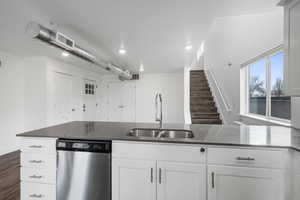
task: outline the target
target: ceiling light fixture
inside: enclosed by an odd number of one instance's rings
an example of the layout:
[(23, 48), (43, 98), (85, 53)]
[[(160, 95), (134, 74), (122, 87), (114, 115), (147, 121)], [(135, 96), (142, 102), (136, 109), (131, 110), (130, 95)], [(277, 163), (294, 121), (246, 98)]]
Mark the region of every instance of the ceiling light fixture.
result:
[(63, 51), (62, 54), (63, 57), (67, 57), (71, 54), (65, 51)]
[(187, 45), (186, 43), (185, 49), (186, 51), (190, 51), (193, 47), (192, 44), (188, 43)]

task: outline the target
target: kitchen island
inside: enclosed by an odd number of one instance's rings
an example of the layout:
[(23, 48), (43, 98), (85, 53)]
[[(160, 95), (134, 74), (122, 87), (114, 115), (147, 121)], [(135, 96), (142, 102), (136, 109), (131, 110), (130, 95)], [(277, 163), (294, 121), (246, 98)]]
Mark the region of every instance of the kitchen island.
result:
[(39, 197), (41, 199), (56, 199), (56, 169), (58, 161), (56, 155), (56, 139), (99, 141), (112, 141), (112, 158), (111, 162), (112, 178), (112, 200), (137, 200), (141, 199), (162, 200), (179, 200), (183, 199), (196, 200), (238, 200), (242, 199), (251, 200), (295, 200), (299, 198), (298, 188), (300, 181), (300, 131), (291, 128), (276, 126), (242, 126), (206, 125), (164, 124), (163, 129), (188, 130), (193, 132), (193, 138), (138, 137), (128, 135), (130, 130), (136, 128), (157, 128), (158, 124), (146, 123), (94, 122), (72, 122), (25, 133), (17, 135), (21, 138), (21, 172), (22, 186), (21, 193), (22, 199), (31, 199)]

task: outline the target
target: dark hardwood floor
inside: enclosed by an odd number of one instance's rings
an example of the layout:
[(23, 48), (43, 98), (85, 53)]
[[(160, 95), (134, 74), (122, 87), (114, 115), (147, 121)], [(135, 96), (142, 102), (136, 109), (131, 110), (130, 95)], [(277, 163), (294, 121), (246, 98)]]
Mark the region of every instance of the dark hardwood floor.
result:
[(2, 156), (0, 156), (0, 200), (19, 200), (20, 198), (20, 151), (16, 151)]

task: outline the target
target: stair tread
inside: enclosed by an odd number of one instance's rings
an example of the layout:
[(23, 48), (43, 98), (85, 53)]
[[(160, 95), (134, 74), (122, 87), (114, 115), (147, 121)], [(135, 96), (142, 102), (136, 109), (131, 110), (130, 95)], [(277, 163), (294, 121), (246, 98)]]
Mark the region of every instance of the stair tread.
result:
[(222, 120), (218, 119), (195, 119), (193, 120), (192, 118), (192, 124), (222, 124)]
[(190, 71), (190, 101), (191, 119), (193, 124), (222, 124), (222, 120), (220, 119), (220, 115), (215, 104), (215, 102), (212, 93), (210, 89), (210, 86), (208, 81), (204, 70), (192, 70), (194, 71)]

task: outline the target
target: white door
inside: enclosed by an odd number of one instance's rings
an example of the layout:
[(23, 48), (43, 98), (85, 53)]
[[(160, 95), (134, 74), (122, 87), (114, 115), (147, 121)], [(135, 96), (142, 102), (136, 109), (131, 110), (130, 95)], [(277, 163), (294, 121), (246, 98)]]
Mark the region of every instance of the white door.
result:
[(108, 96), (109, 114), (109, 121), (116, 121), (131, 122), (135, 122), (135, 83), (133, 82), (114, 82), (108, 84), (109, 98)]
[(154, 161), (132, 160), (120, 159), (112, 159), (112, 200), (156, 200), (156, 191), (155, 174), (156, 162)]
[(158, 161), (157, 168), (157, 200), (206, 200), (206, 172), (205, 165), (188, 163), (166, 162), (162, 162)]
[(109, 83), (108, 86), (108, 95), (109, 93), (108, 100), (108, 108), (109, 106), (108, 113), (109, 113), (108, 115), (109, 121), (122, 121), (122, 92), (122, 84), (120, 83)]
[(97, 89), (96, 81), (84, 79), (83, 94), (83, 105), (82, 109), (83, 113), (83, 121), (95, 121), (96, 119), (97, 104), (96, 101), (96, 87)]
[(135, 116), (135, 102), (136, 92), (135, 83), (133, 82), (127, 82), (123, 84), (122, 91), (122, 121), (125, 122), (135, 122), (136, 117)]
[(72, 80), (74, 78), (70, 75), (62, 73), (57, 72), (53, 72), (53, 89), (51, 94), (52, 104), (52, 108), (50, 112), (51, 112), (52, 124), (57, 124), (64, 123), (72, 121), (72, 114), (73, 104), (72, 100), (73, 95), (72, 90)]
[(283, 171), (279, 170), (266, 169), (252, 168), (241, 167), (219, 166), (208, 166), (208, 200), (285, 200), (284, 177)]

